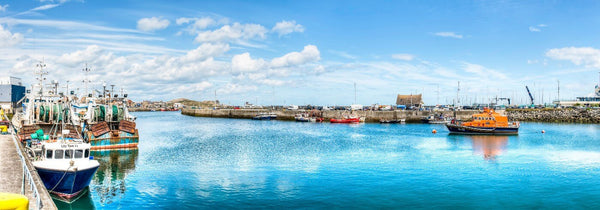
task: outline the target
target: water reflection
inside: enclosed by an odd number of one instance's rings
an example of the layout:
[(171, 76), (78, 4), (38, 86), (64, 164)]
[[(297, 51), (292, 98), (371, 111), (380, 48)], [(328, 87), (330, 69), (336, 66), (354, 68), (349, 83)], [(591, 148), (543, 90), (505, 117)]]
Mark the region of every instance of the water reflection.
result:
[(97, 151), (92, 151), (91, 154), (94, 158), (100, 162), (100, 166), (93, 179), (92, 188), (99, 197), (99, 201), (103, 204), (112, 202), (115, 197), (121, 197), (126, 191), (126, 185), (125, 180), (126, 176), (135, 170), (135, 164), (138, 157), (138, 149), (129, 150), (119, 150)]
[(472, 139), (472, 145), (473, 153), (479, 155), (483, 155), (484, 159), (487, 160), (494, 161), (498, 155), (501, 155), (506, 149), (508, 142), (508, 136), (495, 136), (487, 135), (485, 136), (468, 136), (467, 138)]

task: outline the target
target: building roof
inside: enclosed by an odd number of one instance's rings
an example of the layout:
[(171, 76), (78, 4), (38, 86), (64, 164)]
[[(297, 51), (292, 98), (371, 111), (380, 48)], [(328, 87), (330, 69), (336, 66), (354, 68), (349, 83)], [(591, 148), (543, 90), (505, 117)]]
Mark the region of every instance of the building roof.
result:
[(397, 97), (396, 104), (399, 105), (419, 105), (423, 104), (422, 99), (422, 94), (410, 95), (402, 95), (398, 94)]

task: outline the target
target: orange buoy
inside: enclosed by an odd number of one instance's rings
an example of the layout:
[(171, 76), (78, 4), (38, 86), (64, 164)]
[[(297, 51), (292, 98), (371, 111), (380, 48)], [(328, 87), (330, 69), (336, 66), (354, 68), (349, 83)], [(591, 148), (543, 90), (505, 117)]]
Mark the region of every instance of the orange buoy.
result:
[(545, 133), (545, 130), (542, 130), (541, 133)]
[(436, 134), (437, 132), (436, 128), (435, 130), (434, 128), (432, 131), (433, 134)]

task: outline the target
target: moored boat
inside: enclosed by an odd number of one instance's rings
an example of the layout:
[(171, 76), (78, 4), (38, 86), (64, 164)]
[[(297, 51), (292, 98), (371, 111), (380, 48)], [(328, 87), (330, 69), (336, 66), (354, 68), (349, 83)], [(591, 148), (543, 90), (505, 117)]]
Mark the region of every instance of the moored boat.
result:
[(509, 122), (507, 116), (505, 116), (495, 112), (494, 109), (484, 108), (483, 113), (473, 114), (472, 121), (466, 122), (461, 122), (454, 120), (446, 124), (446, 126), (451, 134), (502, 134), (507, 135), (518, 134), (518, 130), (521, 125), (517, 122)]
[(358, 123), (360, 122), (360, 118), (356, 117), (351, 117), (347, 118), (334, 118), (330, 119), (330, 123)]
[(380, 123), (383, 124), (390, 124), (405, 123), (405, 119), (380, 119)]
[(40, 158), (32, 162), (45, 186), (49, 192), (61, 198), (68, 200), (74, 198), (82, 192), (90, 183), (99, 166), (99, 162), (90, 157), (90, 149), (91, 147), (89, 143), (84, 143), (82, 139), (62, 138), (59, 140), (47, 140), (41, 142), (42, 148), (42, 152)]
[(421, 119), (421, 122), (431, 124), (446, 124), (450, 122), (451, 122), (451, 118), (443, 115), (441, 114), (437, 115), (430, 115)]
[(254, 120), (269, 120), (276, 119), (277, 117), (277, 115), (273, 113), (261, 113), (257, 115), (252, 118)]

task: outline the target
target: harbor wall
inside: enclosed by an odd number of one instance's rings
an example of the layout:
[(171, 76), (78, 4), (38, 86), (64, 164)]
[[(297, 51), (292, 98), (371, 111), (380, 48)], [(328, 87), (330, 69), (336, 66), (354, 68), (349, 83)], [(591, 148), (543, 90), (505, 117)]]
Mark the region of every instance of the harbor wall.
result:
[(509, 119), (519, 121), (544, 122), (555, 122), (578, 123), (600, 123), (600, 109), (573, 109), (568, 108), (564, 109), (509, 109), (505, 111)]
[[(185, 115), (202, 117), (229, 118), (250, 119), (258, 114), (268, 112), (277, 114), (277, 120), (294, 120), (294, 116), (299, 113), (303, 113), (308, 111), (294, 110), (279, 110), (257, 109), (196, 109), (184, 108), (181, 113)], [(441, 113), (448, 116), (454, 116), (454, 111), (429, 111), (407, 110), (395, 110), (393, 111), (353, 111), (351, 112), (361, 117), (365, 117), (365, 122), (379, 122), (380, 119), (392, 120), (397, 119), (405, 119), (408, 123), (421, 122), (421, 118), (426, 117), (432, 114), (437, 114)], [(327, 111), (322, 111), (322, 115), (325, 119), (327, 121), (332, 118), (339, 118), (345, 113), (350, 113), (350, 111), (334, 110), (329, 110)], [(472, 114), (480, 112), (476, 110), (470, 110), (466, 111), (457, 111), (456, 115), (458, 119), (471, 119)]]

